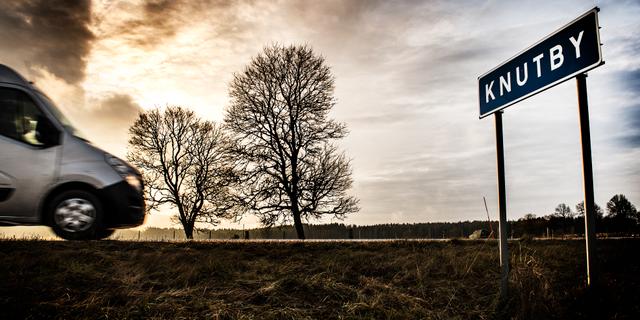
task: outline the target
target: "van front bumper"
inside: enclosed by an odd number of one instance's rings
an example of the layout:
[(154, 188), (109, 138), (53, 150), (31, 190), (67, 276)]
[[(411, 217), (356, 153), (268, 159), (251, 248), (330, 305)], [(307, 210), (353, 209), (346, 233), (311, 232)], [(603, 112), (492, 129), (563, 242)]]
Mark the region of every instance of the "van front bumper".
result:
[(145, 204), (143, 194), (132, 187), (126, 181), (122, 181), (115, 184), (111, 185), (99, 190), (98, 193), (104, 207), (104, 223), (106, 228), (123, 228), (139, 226), (144, 223), (146, 217), (145, 212)]

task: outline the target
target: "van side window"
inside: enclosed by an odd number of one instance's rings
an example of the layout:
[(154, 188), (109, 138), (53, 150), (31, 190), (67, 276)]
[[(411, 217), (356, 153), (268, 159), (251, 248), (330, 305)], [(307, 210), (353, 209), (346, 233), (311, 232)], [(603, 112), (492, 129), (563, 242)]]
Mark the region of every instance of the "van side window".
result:
[(38, 124), (43, 123), (48, 121), (30, 97), (25, 93), (19, 90), (7, 88), (0, 88), (0, 135), (32, 145), (39, 146), (43, 145), (43, 139), (37, 134), (38, 130)]

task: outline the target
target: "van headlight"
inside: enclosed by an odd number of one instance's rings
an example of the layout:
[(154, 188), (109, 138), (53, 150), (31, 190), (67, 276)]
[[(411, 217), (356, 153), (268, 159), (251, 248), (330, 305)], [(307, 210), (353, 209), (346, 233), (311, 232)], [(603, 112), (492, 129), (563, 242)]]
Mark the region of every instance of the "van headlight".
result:
[(142, 183), (141, 179), (137, 176), (132, 174), (129, 174), (125, 179), (128, 184), (132, 187), (139, 192), (142, 192)]
[(114, 156), (109, 154), (105, 154), (105, 161), (132, 187), (139, 192), (143, 191), (142, 190), (142, 182), (140, 178), (129, 165), (120, 159)]

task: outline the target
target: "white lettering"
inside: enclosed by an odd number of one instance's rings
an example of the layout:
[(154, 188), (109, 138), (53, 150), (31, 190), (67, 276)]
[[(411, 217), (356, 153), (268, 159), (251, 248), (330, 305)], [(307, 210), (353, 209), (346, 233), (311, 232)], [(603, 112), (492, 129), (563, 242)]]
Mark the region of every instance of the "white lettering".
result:
[(537, 76), (538, 78), (541, 77), (541, 66), (540, 61), (544, 56), (544, 54), (542, 52), (541, 54), (533, 58), (533, 60), (537, 65)]
[[(495, 81), (499, 82), (499, 96), (501, 97), (512, 91), (512, 79), (511, 75), (512, 71), (515, 71), (515, 75), (517, 86), (522, 87), (527, 84), (529, 72), (528, 71), (529, 67), (528, 62), (523, 62), (522, 65), (515, 66), (515, 70), (512, 70), (498, 77), (499, 79), (494, 80), (487, 84), (485, 82), (485, 99), (486, 103), (496, 99), (494, 92), (492, 91)], [(565, 59), (563, 46), (559, 44), (549, 49), (549, 65), (550, 71), (557, 70), (563, 66)], [(576, 36), (571, 36), (569, 39), (575, 50), (575, 55), (576, 59), (581, 58), (581, 50), (580, 46), (584, 35), (584, 31), (580, 31)], [(532, 61), (536, 67), (536, 74), (538, 78), (542, 77), (543, 60), (545, 57), (545, 53), (541, 53), (532, 59)]]
[(500, 95), (501, 97), (504, 93), (503, 89), (506, 89), (507, 93), (511, 91), (511, 81), (510, 72), (508, 72), (507, 74), (507, 78), (506, 82), (503, 76), (500, 77)]
[(562, 66), (562, 65), (564, 61), (564, 57), (562, 53), (562, 46), (560, 45), (556, 45), (550, 49), (550, 59), (551, 69), (552, 71)]
[(520, 78), (520, 66), (516, 67), (516, 79), (518, 86), (522, 86), (527, 83), (528, 77), (528, 67), (527, 62), (525, 62), (523, 67), (524, 71), (524, 78), (522, 81)]
[(489, 85), (487, 85), (485, 84), (486, 104), (487, 103), (489, 102), (489, 96), (491, 96), (491, 99), (494, 100), (495, 100), (495, 97), (493, 93), (492, 92), (492, 87), (494, 83), (494, 81), (491, 81)]
[(570, 37), (570, 39), (569, 39), (574, 46), (575, 47), (576, 55), (576, 59), (581, 57), (580, 48), (580, 46), (579, 48), (582, 39), (583, 33), (585, 31), (581, 31), (578, 36), (578, 37), (577, 41), (574, 37)]

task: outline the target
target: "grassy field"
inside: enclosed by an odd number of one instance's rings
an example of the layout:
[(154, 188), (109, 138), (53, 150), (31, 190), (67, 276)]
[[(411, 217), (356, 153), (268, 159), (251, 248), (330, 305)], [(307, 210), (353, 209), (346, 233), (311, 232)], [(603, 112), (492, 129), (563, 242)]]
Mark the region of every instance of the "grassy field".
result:
[(418, 241), (362, 242), (126, 242), (122, 241), (80, 242), (2, 240), (0, 244), (0, 319), (39, 319), (43, 318), (92, 319), (152, 318), (159, 319), (480, 319), (506, 318), (527, 319), (578, 319), (583, 318), (640, 319), (640, 240), (602, 240), (597, 243), (601, 285), (593, 290), (584, 290), (584, 241), (515, 241), (511, 243), (512, 265), (509, 297), (501, 303), (498, 292), (499, 269), (497, 242), (471, 241), (429, 242)]

